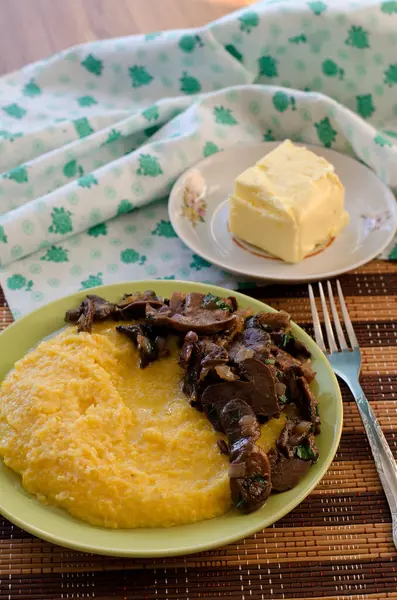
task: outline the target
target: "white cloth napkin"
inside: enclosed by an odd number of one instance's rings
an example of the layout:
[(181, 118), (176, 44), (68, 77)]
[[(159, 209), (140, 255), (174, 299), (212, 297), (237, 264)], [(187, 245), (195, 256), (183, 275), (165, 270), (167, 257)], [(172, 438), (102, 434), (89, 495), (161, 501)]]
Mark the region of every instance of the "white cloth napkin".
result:
[[(196, 30), (174, 31), (96, 42), (75, 47), (0, 79), (0, 279), (15, 318), (62, 295), (103, 283), (146, 278), (188, 279), (238, 287), (242, 282), (192, 254), (176, 236), (167, 217), (167, 194), (178, 175), (202, 158), (237, 143), (289, 138), (294, 140), (323, 145), (356, 156), (372, 168), (389, 185), (397, 188), (397, 1), (297, 0), (266, 0)], [(397, 258), (396, 241), (383, 257)]]

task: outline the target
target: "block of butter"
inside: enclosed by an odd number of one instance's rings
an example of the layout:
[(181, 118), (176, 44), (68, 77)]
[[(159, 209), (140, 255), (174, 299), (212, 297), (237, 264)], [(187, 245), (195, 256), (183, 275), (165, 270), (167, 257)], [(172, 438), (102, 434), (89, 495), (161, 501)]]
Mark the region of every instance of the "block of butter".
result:
[(349, 217), (344, 208), (344, 188), (335, 172), (333, 165), (304, 147), (295, 146), (290, 140), (286, 140), (254, 165), (243, 172), (235, 181), (234, 193), (229, 200), (229, 227), (233, 235), (287, 262), (295, 263), (300, 261), (314, 250), (316, 246), (326, 244), (340, 232), (348, 223)]

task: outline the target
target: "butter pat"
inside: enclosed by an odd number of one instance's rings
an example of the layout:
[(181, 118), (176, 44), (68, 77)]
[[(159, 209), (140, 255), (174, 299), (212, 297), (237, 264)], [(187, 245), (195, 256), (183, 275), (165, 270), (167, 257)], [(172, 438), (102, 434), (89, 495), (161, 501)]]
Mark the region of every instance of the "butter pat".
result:
[(344, 209), (344, 188), (332, 165), (304, 147), (297, 147), (287, 139), (275, 149), (241, 174), (235, 181), (234, 193), (229, 200), (229, 225), (231, 233), (238, 238), (290, 263), (299, 262), (319, 245), (324, 245), (339, 234), (349, 221), (348, 213)]

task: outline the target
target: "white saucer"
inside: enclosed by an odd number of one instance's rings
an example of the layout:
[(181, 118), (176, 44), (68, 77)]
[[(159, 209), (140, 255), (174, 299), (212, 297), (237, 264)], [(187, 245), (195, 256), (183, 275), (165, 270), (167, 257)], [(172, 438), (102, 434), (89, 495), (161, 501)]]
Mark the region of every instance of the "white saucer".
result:
[(188, 247), (203, 258), (227, 271), (256, 279), (286, 282), (303, 282), (332, 277), (356, 268), (376, 257), (390, 243), (397, 227), (397, 204), (392, 192), (369, 168), (349, 157), (321, 147), (305, 145), (312, 151), (332, 163), (346, 190), (345, 205), (350, 217), (350, 224), (328, 247), (296, 264), (289, 264), (276, 259), (257, 249), (233, 239), (228, 229), (228, 197), (232, 191), (235, 177), (277, 146), (280, 142), (234, 146), (203, 160), (183, 174), (174, 185), (169, 199), (169, 216), (176, 233)]

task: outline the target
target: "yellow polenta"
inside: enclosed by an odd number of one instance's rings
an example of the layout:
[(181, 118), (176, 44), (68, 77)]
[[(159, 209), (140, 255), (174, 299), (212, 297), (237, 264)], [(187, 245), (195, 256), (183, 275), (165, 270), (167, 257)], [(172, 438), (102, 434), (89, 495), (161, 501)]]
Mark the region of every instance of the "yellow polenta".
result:
[[(180, 389), (182, 371), (178, 365), (176, 351), (168, 358), (155, 362), (143, 370), (139, 369), (137, 352), (130, 340), (115, 331), (114, 325), (95, 326), (94, 334), (76, 333), (73, 327), (44, 342), (18, 362), (0, 387), (0, 453), (6, 465), (21, 474), (24, 487), (43, 502), (63, 507), (76, 517), (96, 525), (125, 528), (169, 526), (208, 519), (224, 513), (231, 505), (228, 475), (228, 459), (220, 453), (216, 443), (219, 437), (205, 417), (190, 406)], [(260, 443), (268, 449), (283, 426), (280, 418), (263, 429)]]

